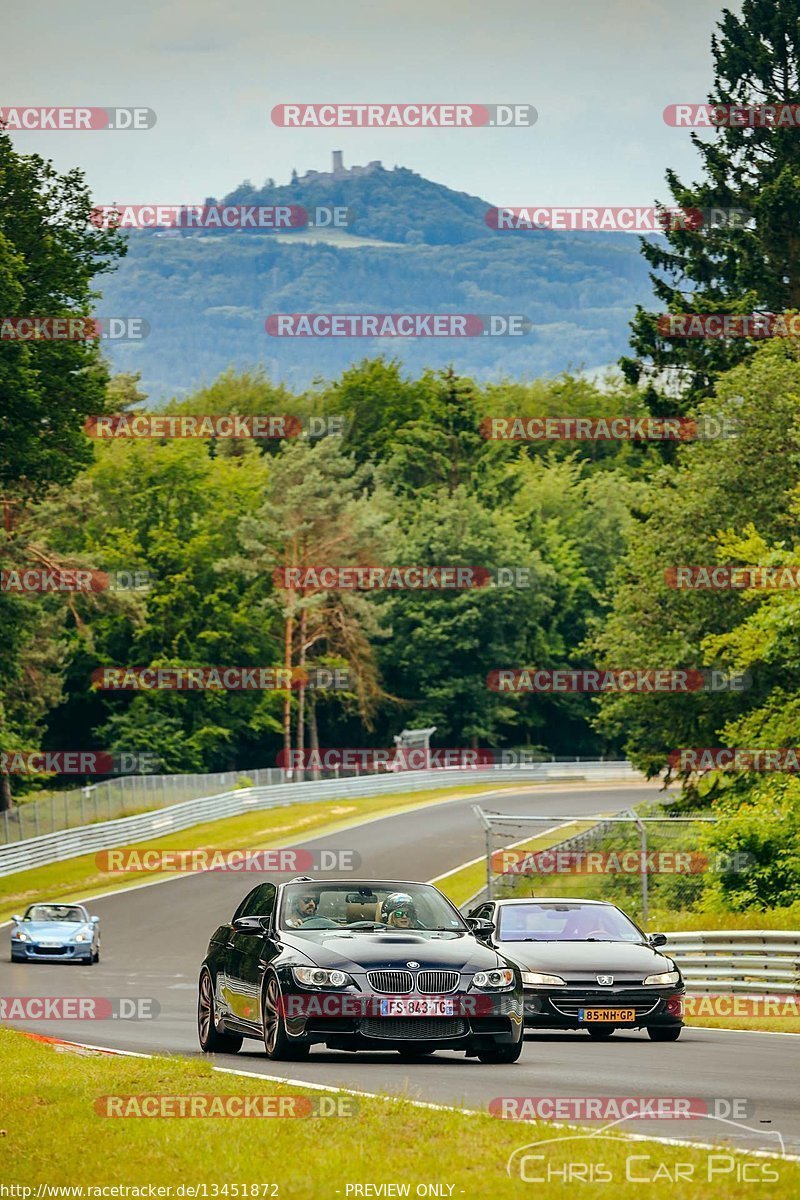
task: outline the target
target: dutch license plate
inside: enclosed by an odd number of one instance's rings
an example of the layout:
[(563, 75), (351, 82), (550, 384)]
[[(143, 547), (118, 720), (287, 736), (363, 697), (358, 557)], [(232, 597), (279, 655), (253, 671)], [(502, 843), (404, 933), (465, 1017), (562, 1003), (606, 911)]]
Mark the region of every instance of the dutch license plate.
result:
[(407, 1017), (428, 1017), (451, 1016), (455, 1014), (454, 998), (411, 997), (380, 998), (380, 1015), (386, 1017), (400, 1016)]
[(579, 1020), (587, 1022), (622, 1023), (635, 1021), (635, 1010), (631, 1008), (583, 1008), (578, 1010)]

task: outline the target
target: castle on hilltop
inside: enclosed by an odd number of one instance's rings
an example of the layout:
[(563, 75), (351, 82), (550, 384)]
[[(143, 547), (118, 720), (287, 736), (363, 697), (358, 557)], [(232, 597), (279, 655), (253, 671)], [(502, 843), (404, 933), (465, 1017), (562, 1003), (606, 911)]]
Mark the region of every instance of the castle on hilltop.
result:
[(367, 175), (382, 168), (382, 162), (374, 159), (365, 166), (354, 166), (350, 168), (345, 168), (343, 162), (343, 152), (335, 149), (332, 153), (332, 170), (328, 172), (309, 170), (302, 176), (298, 177), (296, 171), (292, 171), (292, 182), (301, 184), (329, 178), (340, 179)]

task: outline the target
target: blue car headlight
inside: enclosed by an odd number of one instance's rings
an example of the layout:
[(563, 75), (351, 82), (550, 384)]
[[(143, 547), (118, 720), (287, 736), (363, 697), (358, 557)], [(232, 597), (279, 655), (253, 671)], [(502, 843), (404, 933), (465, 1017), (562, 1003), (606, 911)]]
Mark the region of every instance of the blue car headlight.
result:
[(74, 937), (74, 942), (88, 942), (92, 940), (92, 933), (77, 933)]
[(16, 930), (11, 934), (12, 940), (17, 940), (25, 942), (30, 940), (29, 936), (24, 931)]

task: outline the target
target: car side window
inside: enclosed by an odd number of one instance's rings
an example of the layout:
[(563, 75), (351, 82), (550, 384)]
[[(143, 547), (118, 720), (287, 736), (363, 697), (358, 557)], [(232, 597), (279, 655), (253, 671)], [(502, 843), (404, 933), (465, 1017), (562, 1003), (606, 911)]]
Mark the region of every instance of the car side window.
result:
[(255, 916), (271, 916), (275, 905), (276, 887), (269, 883), (264, 883), (253, 889), (244, 899), (234, 914), (233, 921), (240, 917)]
[(483, 919), (492, 919), (492, 905), (485, 904), (475, 910), (472, 917)]

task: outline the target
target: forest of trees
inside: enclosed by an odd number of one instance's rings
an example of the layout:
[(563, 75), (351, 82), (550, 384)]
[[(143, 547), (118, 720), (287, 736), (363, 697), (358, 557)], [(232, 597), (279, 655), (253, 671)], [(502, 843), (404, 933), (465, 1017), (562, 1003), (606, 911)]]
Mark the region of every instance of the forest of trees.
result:
[[(797, 590), (679, 591), (664, 573), (680, 563), (800, 567), (800, 346), (796, 339), (663, 339), (657, 312), (778, 312), (798, 309), (800, 197), (800, 154), (795, 131), (721, 127), (701, 144), (705, 181), (688, 187), (668, 174), (673, 201), (686, 206), (741, 205), (753, 215), (746, 230), (684, 229), (642, 240), (660, 310), (637, 312), (624, 373), (598, 384), (568, 373), (531, 383), (514, 380), (513, 361), (498, 383), (481, 383), (465, 365), (414, 370), (390, 356), (368, 356), (306, 387), (288, 387), (261, 370), (231, 370), (161, 409), (169, 414), (282, 414), (339, 419), (340, 432), (281, 440), (170, 438), (102, 441), (85, 436), (87, 416), (154, 411), (136, 372), (112, 375), (94, 342), (0, 342), (2, 570), (36, 566), (147, 573), (147, 586), (131, 590), (31, 595), (0, 589), (0, 737), (4, 751), (74, 748), (154, 752), (164, 772), (241, 769), (274, 764), (282, 746), (386, 746), (403, 726), (435, 726), (439, 746), (518, 748), (558, 755), (626, 754), (652, 777), (665, 770), (671, 751), (687, 747), (785, 748), (800, 745), (800, 601)], [(36, 156), (19, 156), (0, 130), (0, 305), (5, 313), (91, 313), (98, 279), (127, 250), (123, 235), (91, 227), (89, 197), (79, 172), (61, 176)], [(746, 0), (741, 19), (725, 13), (714, 46), (714, 94), (728, 103), (791, 102), (799, 96), (797, 6), (787, 0)], [(686, 770), (683, 805), (713, 802), (733, 817), (737, 848), (788, 846), (786, 853), (767, 855), (783, 886), (798, 874), (799, 783), (796, 776), (739, 772), (698, 775)], [(512, 695), (487, 687), (488, 673), (503, 668), (708, 668), (749, 673), (749, 689), (686, 694)], [(98, 666), (346, 668), (348, 690), (103, 692), (91, 684)], [(652, 412), (729, 421), (735, 436), (667, 444), (639, 441), (499, 441), (484, 437), (487, 416), (636, 417)], [(450, 591), (287, 589), (274, 584), (275, 568), (321, 564), (511, 567), (526, 570), (530, 585)], [(3, 775), (1, 804), (9, 805), (40, 781)]]

